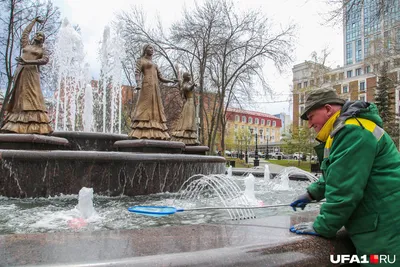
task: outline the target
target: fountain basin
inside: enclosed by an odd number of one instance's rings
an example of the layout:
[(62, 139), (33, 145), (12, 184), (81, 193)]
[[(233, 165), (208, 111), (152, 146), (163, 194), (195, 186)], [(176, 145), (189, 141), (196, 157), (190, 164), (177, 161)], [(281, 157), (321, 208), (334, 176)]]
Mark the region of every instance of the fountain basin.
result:
[(330, 254), (354, 254), (354, 248), (350, 240), (344, 231), (340, 231), (335, 239), (325, 239), (320, 237), (296, 235), (288, 230), (291, 225), (305, 221), (311, 221), (315, 218), (316, 212), (307, 213), (303, 212), (288, 216), (276, 216), (263, 219), (255, 219), (236, 222), (231, 221), (219, 224), (209, 224), (161, 227), (130, 230), (58, 233), (1, 235), (0, 266), (116, 266), (269, 266), (330, 266)]
[(185, 148), (185, 144), (183, 142), (169, 141), (158, 140), (140, 139), (131, 140), (123, 140), (114, 142), (114, 147), (119, 151), (128, 152), (132, 152), (155, 153), (168, 153), (181, 154)]
[(58, 137), (42, 135), (34, 134), (15, 134), (9, 133), (11, 134), (0, 134), (0, 149), (26, 149), (39, 150), (43, 150), (62, 149), (60, 150), (69, 149), (70, 145), (67, 139)]
[(51, 134), (52, 136), (66, 139), (69, 141), (71, 150), (77, 150), (82, 151), (80, 150), (95, 151), (111, 151), (116, 150), (114, 147), (114, 142), (122, 140), (127, 140), (128, 136), (125, 134), (115, 134), (107, 133), (87, 132), (65, 131), (56, 131)]
[(206, 174), (220, 174), (225, 172), (225, 161), (224, 157), (196, 155), (137, 153), (122, 152), (53, 150), (49, 151), (15, 150), (0, 150), (0, 195), (8, 197), (45, 197), (63, 194), (75, 194), (83, 187), (91, 187), (99, 195), (111, 196), (124, 195), (130, 196), (143, 195), (165, 192), (174, 192), (178, 191), (187, 178), (199, 173)]

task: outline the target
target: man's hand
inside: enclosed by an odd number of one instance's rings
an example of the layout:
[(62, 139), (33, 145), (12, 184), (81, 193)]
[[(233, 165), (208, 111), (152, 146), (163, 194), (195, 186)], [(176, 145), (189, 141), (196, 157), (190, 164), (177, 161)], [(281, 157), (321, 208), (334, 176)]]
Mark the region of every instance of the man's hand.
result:
[(290, 231), (297, 234), (302, 234), (319, 236), (321, 235), (317, 233), (313, 227), (313, 222), (306, 222), (304, 223), (300, 223), (295, 225), (291, 227), (290, 226)]
[(302, 195), (298, 196), (296, 200), (290, 204), (294, 211), (296, 211), (296, 208), (302, 208), (300, 209), (304, 210), (305, 206), (312, 201), (312, 198), (308, 192)]

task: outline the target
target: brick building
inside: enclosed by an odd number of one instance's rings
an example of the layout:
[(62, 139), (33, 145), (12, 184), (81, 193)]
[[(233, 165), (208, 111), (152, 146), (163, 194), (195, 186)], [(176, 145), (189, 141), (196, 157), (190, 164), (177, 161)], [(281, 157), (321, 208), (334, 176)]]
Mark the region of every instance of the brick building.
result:
[[(244, 150), (243, 146), (247, 146), (247, 149), (251, 151), (255, 149), (255, 133), (257, 133), (257, 137), (258, 151), (265, 152), (268, 146), (268, 151), (273, 152), (277, 149), (279, 150), (280, 139), (282, 123), (280, 119), (270, 114), (233, 108), (228, 108), (226, 115), (227, 122), (225, 136), (227, 140), (231, 140), (231, 142), (226, 142), (226, 149), (236, 151), (240, 150), (240, 146)], [(253, 134), (250, 133), (249, 129), (253, 129)]]

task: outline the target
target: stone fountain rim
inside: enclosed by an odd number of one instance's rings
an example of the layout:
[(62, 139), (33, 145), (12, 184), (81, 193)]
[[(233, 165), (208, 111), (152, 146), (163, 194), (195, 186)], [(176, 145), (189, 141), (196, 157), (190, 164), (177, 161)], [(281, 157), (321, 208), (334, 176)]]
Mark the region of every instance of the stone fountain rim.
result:
[(225, 157), (186, 154), (176, 154), (154, 153), (125, 152), (109, 151), (81, 151), (59, 150), (34, 151), (30, 150), (0, 150), (0, 160), (4, 160), (23, 159), (29, 161), (61, 160), (97, 161), (124, 161), (128, 160), (137, 161), (147, 161), (182, 162), (194, 162), (192, 161), (210, 163), (210, 162), (225, 163), (226, 161)]
[(51, 134), (51, 136), (61, 137), (80, 138), (91, 138), (95, 137), (99, 139), (105, 139), (122, 140), (129, 139), (128, 135), (124, 134), (106, 133), (93, 132), (77, 131), (56, 131)]

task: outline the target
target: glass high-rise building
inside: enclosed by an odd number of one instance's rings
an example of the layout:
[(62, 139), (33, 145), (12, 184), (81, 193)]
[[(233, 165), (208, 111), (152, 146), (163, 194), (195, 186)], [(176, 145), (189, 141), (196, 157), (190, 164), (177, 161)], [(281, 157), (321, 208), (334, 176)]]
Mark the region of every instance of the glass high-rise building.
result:
[(400, 50), (400, 27), (398, 27), (400, 23), (400, 0), (388, 0), (384, 1), (378, 0), (351, 0), (345, 7), (343, 16), (344, 30), (344, 65), (357, 64), (367, 58), (373, 53), (374, 43), (382, 42), (386, 49), (393, 49), (396, 44)]
[[(387, 65), (390, 76), (400, 82), (400, 0), (343, 0), (348, 2), (343, 10), (343, 65), (333, 69), (308, 61), (293, 66), (293, 126), (300, 126), (302, 123), (299, 117), (305, 107), (306, 92), (321, 87), (333, 87), (342, 98), (352, 101), (358, 100), (374, 102), (375, 98), (375, 91), (378, 80), (380, 68), (383, 64)], [(393, 108), (395, 112), (400, 114), (400, 85), (392, 89), (396, 100)]]

